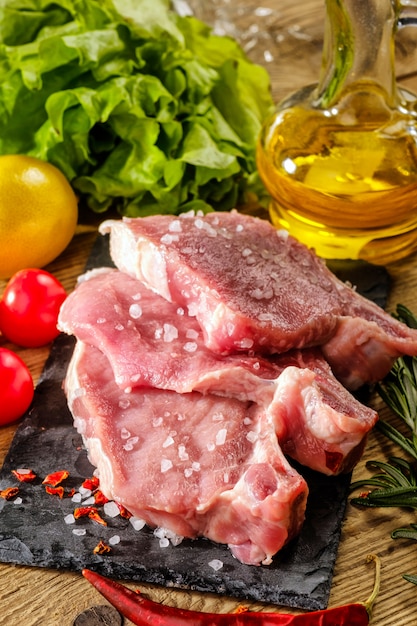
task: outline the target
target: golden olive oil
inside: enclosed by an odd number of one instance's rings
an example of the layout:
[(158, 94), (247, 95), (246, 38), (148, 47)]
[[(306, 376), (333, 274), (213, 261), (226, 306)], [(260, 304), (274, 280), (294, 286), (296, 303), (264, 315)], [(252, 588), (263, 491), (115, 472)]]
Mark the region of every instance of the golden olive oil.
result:
[(327, 20), (322, 77), (319, 83), (301, 90), (279, 105), (276, 113), (265, 123), (258, 143), (257, 162), (259, 173), (272, 199), (270, 210), (271, 221), (278, 227), (286, 229), (302, 242), (314, 248), (320, 256), (330, 259), (362, 259), (382, 264), (397, 260), (417, 250), (417, 119), (415, 97), (397, 88), (394, 74), (393, 39), (398, 17), (390, 0), (370, 0), (366, 2), (327, 0)]

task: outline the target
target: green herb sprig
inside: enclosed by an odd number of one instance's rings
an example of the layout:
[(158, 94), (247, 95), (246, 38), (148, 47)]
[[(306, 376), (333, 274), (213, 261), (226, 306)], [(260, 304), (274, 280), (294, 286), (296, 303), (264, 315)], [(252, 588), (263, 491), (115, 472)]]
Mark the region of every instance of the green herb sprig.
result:
[[(385, 507), (401, 507), (417, 510), (417, 357), (404, 356), (398, 359), (387, 376), (377, 387), (377, 391), (384, 402), (404, 423), (409, 431), (409, 436), (406, 436), (388, 422), (380, 420), (377, 425), (378, 430), (398, 446), (411, 457), (411, 461), (397, 457), (390, 457), (387, 462), (373, 460), (366, 463), (367, 469), (376, 472), (372, 477), (352, 482), (351, 491), (361, 488), (369, 489), (351, 500), (353, 504), (368, 508)], [(417, 317), (403, 305), (398, 305), (394, 317), (412, 328), (417, 328)], [(417, 540), (417, 524), (411, 523), (408, 528), (398, 528), (392, 531), (391, 535), (393, 539), (408, 539)], [(417, 575), (404, 574), (403, 578), (409, 582), (417, 585)]]

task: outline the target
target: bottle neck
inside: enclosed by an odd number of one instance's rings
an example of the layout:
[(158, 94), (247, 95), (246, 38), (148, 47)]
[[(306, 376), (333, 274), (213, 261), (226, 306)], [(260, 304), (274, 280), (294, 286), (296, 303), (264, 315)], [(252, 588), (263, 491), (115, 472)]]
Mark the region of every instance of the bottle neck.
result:
[(395, 45), (394, 38), (399, 16), (399, 6), (397, 0), (326, 0), (326, 16), (321, 74), (316, 93), (315, 105), (327, 109), (340, 99), (347, 90), (351, 92), (356, 89), (377, 91), (384, 99), (387, 105), (392, 107), (396, 106), (397, 96), (395, 69)]

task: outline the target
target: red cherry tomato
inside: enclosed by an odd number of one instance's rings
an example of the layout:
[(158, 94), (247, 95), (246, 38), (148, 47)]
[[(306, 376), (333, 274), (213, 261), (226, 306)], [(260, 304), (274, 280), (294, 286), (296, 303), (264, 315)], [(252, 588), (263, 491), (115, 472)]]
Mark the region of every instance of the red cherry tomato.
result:
[(57, 320), (60, 307), (66, 296), (65, 290), (61, 283), (52, 275), (44, 270), (34, 269), (26, 269), (18, 272), (11, 278), (6, 287), (0, 305), (0, 330), (8, 340), (20, 346), (35, 348), (45, 345), (53, 340), (59, 333), (57, 326)]
[(26, 365), (20, 357), (12, 351), (5, 348), (0, 348), (0, 426), (2, 426), (15, 421), (21, 417), (29, 407), (32, 401), (34, 393), (34, 387), (31, 375)]

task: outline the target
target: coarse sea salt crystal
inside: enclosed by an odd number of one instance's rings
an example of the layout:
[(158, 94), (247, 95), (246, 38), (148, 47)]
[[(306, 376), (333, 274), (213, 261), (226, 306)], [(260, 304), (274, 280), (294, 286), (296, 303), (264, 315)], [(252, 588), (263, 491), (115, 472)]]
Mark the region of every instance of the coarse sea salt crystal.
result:
[(19, 497), (21, 496), (17, 497), (13, 500), (13, 504), (16, 505), (22, 504), (23, 501), (21, 497)]
[(196, 342), (186, 342), (183, 347), (183, 350), (187, 352), (192, 353), (196, 351), (198, 347)]
[(248, 338), (245, 338), (241, 340), (236, 342), (235, 343), (236, 347), (244, 350), (248, 350), (253, 347), (254, 342), (252, 339)]
[(119, 544), (121, 540), (120, 536), (116, 534), (116, 535), (111, 536), (108, 541), (109, 545), (115, 545)]
[(78, 492), (72, 496), (71, 501), (75, 503), (80, 503), (82, 499), (82, 494)]
[(77, 536), (85, 536), (87, 531), (86, 530), (85, 528), (74, 528), (72, 531), (73, 534)]
[(161, 466), (161, 473), (164, 473), (170, 470), (173, 466), (172, 460), (164, 458), (161, 461), (160, 468)]
[(257, 436), (256, 432), (252, 431), (249, 431), (246, 436), (247, 440), (252, 443), (253, 443), (257, 440)]
[(173, 220), (169, 225), (168, 230), (171, 232), (182, 232), (182, 226), (180, 220), (176, 219), (178, 220)]
[(223, 568), (223, 562), (218, 559), (212, 559), (208, 564), (213, 570), (218, 571)]
[(90, 496), (92, 492), (91, 489), (86, 488), (81, 485), (78, 490), (81, 495), (85, 498)]
[(169, 245), (175, 242), (177, 242), (180, 240), (179, 239), (178, 235), (172, 235), (168, 233), (165, 233), (160, 239), (161, 243)]
[(73, 514), (71, 513), (64, 517), (64, 520), (65, 524), (70, 525), (75, 523), (75, 518)]
[(164, 537), (163, 537), (159, 539), (159, 545), (161, 548), (165, 548), (169, 546), (170, 543), (168, 538)]
[(128, 439), (131, 435), (130, 431), (123, 427), (120, 432), (120, 435), (122, 439)]
[(91, 505), (95, 504), (95, 500), (94, 496), (90, 496), (90, 497), (83, 501), (83, 505)]
[(227, 434), (227, 429), (223, 428), (218, 431), (216, 435), (216, 445), (219, 446), (224, 444), (226, 440)]
[(130, 437), (123, 446), (123, 449), (127, 451), (132, 451), (135, 445), (139, 440), (139, 437), (137, 436), (133, 436), (135, 437)]
[(117, 505), (114, 501), (109, 501), (104, 504), (103, 507), (104, 512), (107, 516), (112, 518), (117, 517), (120, 513), (120, 511)]
[(189, 459), (189, 455), (186, 451), (185, 445), (181, 444), (178, 447), (178, 455), (180, 459), (180, 460), (185, 461)]
[(174, 326), (170, 324), (166, 323), (165, 323), (163, 327), (163, 341), (166, 342), (170, 342), (178, 338), (178, 329)]
[(131, 524), (135, 531), (139, 531), (139, 530), (143, 529), (146, 524), (145, 521), (139, 518), (132, 516), (129, 520), (130, 524)]
[(168, 436), (164, 442), (163, 441), (162, 447), (165, 448), (166, 448), (174, 444), (174, 440), (172, 436)]
[(139, 319), (142, 315), (142, 307), (138, 304), (136, 303), (129, 306), (129, 314), (132, 319)]
[(188, 329), (186, 332), (186, 337), (189, 339), (197, 339), (199, 334), (197, 330), (193, 329)]

